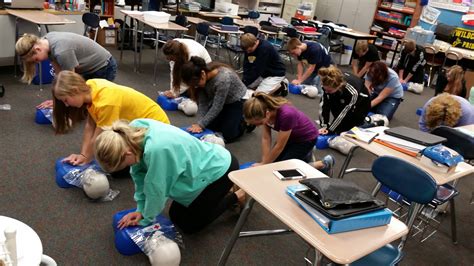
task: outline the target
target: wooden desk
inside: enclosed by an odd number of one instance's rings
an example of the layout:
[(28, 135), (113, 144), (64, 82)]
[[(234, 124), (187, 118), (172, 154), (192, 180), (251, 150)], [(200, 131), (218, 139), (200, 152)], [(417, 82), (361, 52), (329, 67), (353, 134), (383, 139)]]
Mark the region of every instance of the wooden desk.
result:
[(0, 216), (0, 241), (2, 242), (5, 240), (3, 231), (8, 227), (15, 228), (17, 232), (16, 235), (17, 250), (17, 254), (18, 266), (22, 266), (39, 265), (42, 259), (43, 249), (41, 241), (39, 237), (35, 231), (30, 227), (22, 222), (12, 218), (4, 216)]
[(204, 19), (196, 17), (187, 17), (188, 22), (192, 24), (206, 23), (210, 23), (210, 22)]
[(286, 194), (286, 186), (298, 184), (298, 180), (281, 181), (273, 175), (273, 170), (299, 168), (310, 178), (325, 178), (326, 176), (306, 163), (300, 160), (294, 159), (231, 172), (229, 178), (250, 196), (242, 212), (230, 239), (222, 254), (218, 265), (225, 265), (225, 264), (235, 242), (239, 236), (250, 235), (240, 231), (248, 216), (255, 201), (259, 203), (306, 241), (310, 245), (314, 247), (317, 253), (317, 262), (322, 258), (321, 253), (332, 261), (341, 264), (350, 263), (407, 234), (408, 230), (407, 226), (393, 216), (389, 225), (364, 229), (330, 235)]
[(204, 17), (218, 18), (220, 19), (224, 17), (230, 17), (234, 19), (241, 19), (241, 17), (240, 16), (230, 15), (225, 13), (215, 12), (208, 12), (200, 11), (198, 14)]
[[(468, 175), (474, 172), (474, 167), (466, 163), (462, 162), (458, 164), (456, 168), (454, 173), (449, 173), (449, 174), (437, 172), (425, 167), (421, 164), (419, 159), (408, 155), (390, 148), (381, 144), (375, 142), (371, 142), (370, 144), (348, 137), (343, 134), (340, 134), (343, 138), (351, 142), (373, 154), (377, 156), (393, 156), (402, 159), (419, 167), (424, 170), (432, 176), (435, 180), (438, 185), (441, 185), (455, 180)], [(342, 178), (349, 163), (352, 157), (353, 151), (353, 149), (347, 156), (340, 173), (338, 178)]]
[[(145, 20), (143, 15), (141, 12), (124, 10), (119, 11), (124, 14), (124, 23), (126, 20), (127, 15), (132, 19), (136, 20), (134, 32), (135, 34), (134, 42), (135, 41), (134, 66), (136, 72), (140, 71), (142, 53), (141, 52), (143, 48), (143, 34), (141, 34), (140, 45), (140, 52), (138, 52), (137, 47), (137, 38), (138, 32), (143, 32), (144, 25), (148, 25), (156, 30), (155, 47), (154, 72), (153, 85), (156, 86), (156, 75), (158, 59), (158, 54), (159, 44), (158, 46), (160, 30), (167, 31), (187, 31), (188, 28), (179, 25), (173, 22), (159, 23), (155, 23)], [(136, 64), (136, 54), (139, 53), (138, 66)], [(122, 40), (122, 46), (123, 48), (124, 33), (123, 31)], [(122, 54), (123, 50), (122, 48), (120, 59), (122, 59)]]
[(260, 25), (256, 22), (252, 20), (245, 20), (239, 19), (235, 19), (234, 21), (234, 25), (235, 24), (241, 27), (250, 26), (257, 27), (255, 28), (260, 28)]
[[(38, 28), (38, 36), (41, 36), (41, 26), (44, 26), (47, 33), (49, 32), (48, 25), (56, 25), (73, 24), (77, 22), (69, 20), (62, 17), (44, 11), (34, 10), (12, 10), (7, 10), (8, 14), (15, 17), (15, 43), (19, 36), (19, 32), (18, 25), (20, 19), (36, 24)], [(42, 67), (40, 62), (39, 65), (39, 81), (40, 87), (42, 90)], [(16, 77), (16, 72), (18, 61), (18, 56), (15, 50), (14, 65), (14, 74)]]

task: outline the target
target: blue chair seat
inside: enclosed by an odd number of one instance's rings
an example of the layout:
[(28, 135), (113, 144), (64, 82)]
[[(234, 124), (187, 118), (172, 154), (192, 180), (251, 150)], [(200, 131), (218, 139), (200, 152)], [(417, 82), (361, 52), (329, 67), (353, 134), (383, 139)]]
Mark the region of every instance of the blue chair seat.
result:
[(382, 265), (386, 266), (390, 265), (395, 265), (399, 263), (403, 257), (403, 252), (399, 251), (398, 247), (388, 244), (383, 247), (356, 261), (350, 264), (352, 266), (377, 266)]

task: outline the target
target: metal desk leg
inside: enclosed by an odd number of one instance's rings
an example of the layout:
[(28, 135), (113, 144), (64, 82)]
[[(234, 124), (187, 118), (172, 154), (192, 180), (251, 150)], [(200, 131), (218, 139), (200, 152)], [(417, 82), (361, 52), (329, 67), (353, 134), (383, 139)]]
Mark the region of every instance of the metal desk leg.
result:
[[(42, 74), (43, 70), (42, 67), (42, 63), (40, 62), (38, 63), (39, 81), (40, 89), (42, 92), (43, 86)], [(38, 30), (39, 35), (37, 36), (41, 36), (41, 25), (37, 24)], [(49, 31), (48, 27), (45, 25), (46, 32), (48, 33)]]
[(249, 197), (240, 216), (229, 240), (225, 248), (222, 253), (218, 263), (219, 266), (221, 266), (225, 265), (230, 254), (236, 241), (239, 236), (240, 232), (248, 217), (252, 209), (255, 202), (254, 198)]
[(137, 67), (137, 57), (136, 57), (138, 50), (137, 51), (137, 46), (138, 40), (137, 42), (138, 34), (139, 22), (140, 21), (136, 20), (134, 34), (134, 67), (134, 72), (138, 72)]
[(315, 250), (315, 256), (313, 264), (313, 266), (318, 266), (322, 265), (322, 261), (323, 257), (322, 253), (318, 250), (317, 249), (313, 249)]
[(453, 198), (449, 201), (450, 203), (451, 221), (451, 228), (452, 240), (454, 244), (457, 244), (457, 232), (456, 221), (455, 204), (455, 199)]
[(352, 158), (354, 151), (360, 146), (354, 145), (350, 150), (343, 164), (339, 174), (337, 177), (338, 178), (342, 179), (349, 164)]
[(157, 29), (155, 29), (156, 33), (155, 48), (154, 68), (153, 82), (153, 86), (156, 86), (156, 74), (158, 61), (158, 57), (159, 41), (159, 30)]
[[(15, 48), (14, 65), (14, 77), (17, 77), (17, 71), (18, 59), (18, 55)], [(17, 16), (15, 19), (15, 42), (19, 39), (19, 35), (18, 22), (19, 18)]]
[(144, 23), (140, 23), (142, 26), (140, 33), (141, 32), (140, 44), (139, 48), (140, 47), (138, 63), (138, 67), (137, 72), (140, 72), (141, 64), (142, 55), (143, 47), (143, 41), (144, 37), (145, 25)]
[[(355, 39), (353, 48), (352, 53), (356, 52), (355, 51), (355, 48), (357, 44), (358, 39), (356, 37)], [(354, 54), (352, 54), (350, 58), (349, 65), (353, 64), (352, 63), (353, 55)]]
[(120, 61), (121, 62), (122, 62), (124, 46), (124, 42), (125, 34), (126, 27), (125, 27), (127, 19), (127, 15), (125, 14), (124, 16), (124, 20), (122, 28), (121, 44)]

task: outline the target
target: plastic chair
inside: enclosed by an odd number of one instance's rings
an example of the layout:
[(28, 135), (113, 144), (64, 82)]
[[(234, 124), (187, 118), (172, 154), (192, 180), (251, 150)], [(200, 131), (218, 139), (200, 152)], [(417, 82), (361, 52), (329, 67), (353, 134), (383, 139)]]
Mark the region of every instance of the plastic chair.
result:
[(433, 69), (440, 68), (441, 64), (436, 59), (436, 55), (438, 52), (438, 48), (432, 45), (426, 45), (424, 48), (426, 59), (426, 65), (429, 69), (428, 76), (428, 81), (427, 86), (429, 87), (431, 84), (432, 79), (433, 75)]
[(252, 10), (248, 12), (248, 18), (249, 20), (253, 20), (255, 21), (260, 17), (260, 13), (259, 12), (255, 10)]
[(474, 160), (474, 138), (460, 131), (450, 127), (444, 126), (439, 126), (431, 131), (431, 134), (437, 135), (446, 138), (447, 140), (443, 145), (457, 152), (464, 157), (465, 160), (469, 161)]
[(82, 17), (82, 20), (85, 26), (84, 32), (84, 36), (87, 36), (87, 33), (91, 32), (93, 30), (95, 31), (94, 40), (95, 41), (96, 41), (99, 27), (100, 18), (97, 14), (93, 13), (84, 13)]
[(462, 54), (459, 52), (451, 50), (449, 50), (445, 52), (445, 57), (441, 68), (445, 70), (446, 70), (452, 66), (454, 65), (458, 65), (459, 62), (462, 58), (463, 60), (463, 54)]
[(246, 26), (243, 28), (243, 32), (246, 33), (250, 33), (257, 37), (258, 37), (259, 33), (259, 29), (257, 27), (253, 26)]
[(221, 24), (224, 25), (232, 25), (234, 24), (233, 19), (232, 17), (226, 17), (228, 16), (224, 17), (221, 20)]
[[(189, 24), (186, 16), (181, 14), (178, 14), (175, 19), (175, 23), (183, 27), (185, 27), (189, 29), (191, 25)], [(195, 37), (193, 36), (187, 35), (183, 33), (180, 33), (181, 37), (184, 37), (193, 39)]]
[(402, 237), (401, 241), (397, 247), (391, 244), (388, 244), (381, 248), (350, 264), (353, 265), (395, 265), (400, 262), (404, 255), (402, 251), (412, 227), (418, 214), (422, 211), (422, 209), (434, 199), (436, 195), (437, 187), (433, 178), (427, 173), (416, 166), (398, 158), (386, 156), (383, 156), (376, 159), (372, 166), (372, 173), (379, 183), (379, 187), (382, 185), (392, 190), (397, 192), (411, 202), (406, 223), (409, 231), (408, 234)]

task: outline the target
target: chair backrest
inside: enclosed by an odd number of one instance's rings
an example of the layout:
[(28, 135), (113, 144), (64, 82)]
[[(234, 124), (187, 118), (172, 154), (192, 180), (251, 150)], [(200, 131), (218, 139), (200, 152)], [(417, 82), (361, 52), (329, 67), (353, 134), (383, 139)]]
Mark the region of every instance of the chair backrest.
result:
[(258, 11), (252, 10), (248, 12), (248, 18), (251, 19), (258, 19), (260, 17), (260, 13)]
[(437, 185), (432, 176), (418, 167), (404, 160), (395, 157), (387, 156), (381, 156), (374, 161), (372, 167), (372, 172), (375, 178), (383, 185), (405, 197), (408, 201), (418, 203), (424, 205), (430, 203), (436, 195)]
[(84, 13), (82, 16), (82, 20), (85, 25), (94, 29), (99, 27), (100, 19), (99, 15), (92, 13), (88, 12), (90, 13)]
[(258, 37), (259, 33), (259, 29), (257, 27), (253, 26), (246, 26), (243, 28), (243, 32), (246, 33), (250, 33), (257, 37)]
[(186, 27), (187, 27), (188, 23), (187, 18), (185, 15), (180, 15), (182, 14), (178, 15), (177, 15), (175, 19), (175, 23), (181, 26)]
[(460, 52), (449, 50), (447, 51), (446, 51), (445, 55), (447, 59), (457, 61), (461, 60), (463, 57), (463, 56)]
[(196, 29), (197, 33), (204, 36), (208, 36), (209, 34), (209, 29), (210, 25), (209, 24), (205, 22), (201, 22), (196, 25)]
[(432, 134), (446, 138), (447, 140), (443, 145), (454, 150), (464, 157), (465, 159), (470, 160), (474, 160), (474, 138), (460, 131), (450, 127), (444, 126), (439, 126), (431, 131)]
[(268, 21), (260, 21), (259, 24), (261, 26), (272, 26), (272, 23)]
[(318, 29), (318, 33), (319, 31), (321, 34), (319, 37), (318, 42), (320, 42), (325, 48), (329, 50), (330, 46), (330, 41), (332, 36), (333, 28), (327, 25), (323, 25), (322, 27)]
[(425, 45), (424, 48), (426, 54), (435, 54), (439, 51), (438, 50), (435, 46), (431, 45)]
[(232, 25), (234, 24), (233, 19), (232, 17), (223, 17), (221, 20), (221, 24), (224, 25)]
[(297, 38), (299, 37), (298, 34), (297, 30), (295, 28), (285, 27), (282, 30), (282, 32), (285, 32), (287, 37), (290, 38)]
[(298, 18), (292, 17), (290, 20), (290, 24), (294, 26), (297, 26), (304, 25), (303, 21), (302, 20)]

